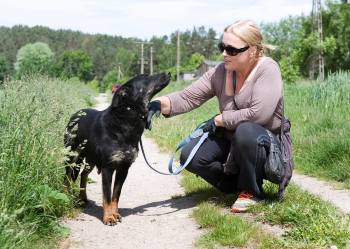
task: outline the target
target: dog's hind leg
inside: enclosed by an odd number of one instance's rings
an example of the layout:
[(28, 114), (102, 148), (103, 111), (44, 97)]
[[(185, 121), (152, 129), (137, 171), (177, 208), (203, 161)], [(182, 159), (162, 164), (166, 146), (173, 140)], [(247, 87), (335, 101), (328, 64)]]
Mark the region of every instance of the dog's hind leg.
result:
[(65, 168), (66, 173), (64, 179), (64, 189), (67, 193), (70, 189), (71, 182), (76, 180), (79, 174), (80, 170), (80, 165), (83, 161), (79, 153), (80, 152), (75, 151), (70, 148), (69, 147), (69, 151), (66, 152), (66, 155), (64, 163), (66, 165)]
[(68, 165), (65, 167), (66, 173), (64, 179), (64, 188), (66, 192), (69, 192), (71, 183), (72, 181), (74, 182), (77, 178), (79, 174), (80, 170), (80, 166), (81, 165), (77, 164), (73, 166), (72, 165)]
[(112, 214), (116, 220), (121, 222), (122, 217), (121, 216), (118, 211), (118, 205), (119, 199), (121, 192), (122, 187), (125, 180), (127, 176), (128, 172), (128, 168), (123, 168), (121, 169), (117, 169), (115, 177), (115, 179), (112, 197)]
[(103, 199), (103, 223), (106, 225), (111, 225), (111, 226), (115, 225), (117, 221), (113, 215), (112, 213), (111, 196), (112, 174), (113, 176), (114, 169), (106, 168), (107, 167), (102, 167), (102, 179)]
[(94, 166), (91, 166), (87, 164), (85, 164), (85, 166), (82, 172), (81, 171), (80, 180), (80, 188), (79, 199), (84, 202), (87, 203), (88, 201), (86, 192), (86, 188), (87, 184), (88, 176), (91, 172), (93, 170)]

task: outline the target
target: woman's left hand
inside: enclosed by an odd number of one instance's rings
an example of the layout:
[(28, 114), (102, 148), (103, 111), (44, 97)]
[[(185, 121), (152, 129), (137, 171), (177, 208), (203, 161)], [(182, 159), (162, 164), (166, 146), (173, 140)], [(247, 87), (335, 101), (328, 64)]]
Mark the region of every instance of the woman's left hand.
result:
[(218, 127), (222, 127), (224, 126), (223, 121), (222, 115), (220, 114), (214, 117), (215, 126), (216, 125)]

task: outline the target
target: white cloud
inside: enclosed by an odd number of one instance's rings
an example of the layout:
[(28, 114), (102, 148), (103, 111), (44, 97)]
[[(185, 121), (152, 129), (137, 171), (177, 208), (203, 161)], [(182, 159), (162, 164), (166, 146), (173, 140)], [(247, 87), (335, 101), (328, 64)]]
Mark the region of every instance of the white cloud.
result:
[(168, 35), (178, 29), (185, 30), (198, 26), (213, 27), (218, 33), (227, 25), (238, 19), (252, 19), (258, 23), (278, 20), (283, 17), (304, 13), (308, 15), (312, 7), (310, 1), (293, 0), (254, 0), (240, 1), (218, 0), (214, 1), (206, 0), (150, 0), (146, 1), (136, 0), (126, 0), (122, 1), (104, 0), (35, 0), (28, 1), (24, 0), (0, 0), (0, 25), (11, 26), (17, 24), (22, 24), (31, 26), (38, 25), (48, 26), (56, 29), (61, 28), (67, 28), (92, 33), (105, 33), (114, 35), (131, 36), (143, 38), (149, 38), (153, 35)]

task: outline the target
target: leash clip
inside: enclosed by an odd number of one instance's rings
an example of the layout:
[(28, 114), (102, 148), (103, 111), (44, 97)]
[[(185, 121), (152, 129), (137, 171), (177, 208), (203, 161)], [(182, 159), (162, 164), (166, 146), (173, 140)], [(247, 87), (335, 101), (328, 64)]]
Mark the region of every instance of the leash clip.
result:
[(203, 135), (204, 132), (203, 131), (201, 128), (199, 128), (197, 129), (190, 134), (189, 137), (192, 139), (194, 139)]

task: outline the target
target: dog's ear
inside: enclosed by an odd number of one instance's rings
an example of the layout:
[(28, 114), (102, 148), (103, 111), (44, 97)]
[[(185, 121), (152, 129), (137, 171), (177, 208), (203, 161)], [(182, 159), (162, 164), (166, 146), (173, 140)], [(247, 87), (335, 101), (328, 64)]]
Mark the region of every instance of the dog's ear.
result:
[(122, 87), (116, 91), (113, 97), (112, 102), (112, 107), (117, 107), (120, 103), (125, 97), (126, 95), (127, 97), (127, 89)]

